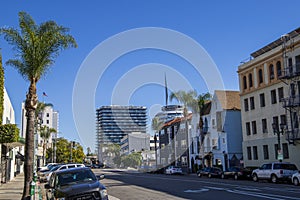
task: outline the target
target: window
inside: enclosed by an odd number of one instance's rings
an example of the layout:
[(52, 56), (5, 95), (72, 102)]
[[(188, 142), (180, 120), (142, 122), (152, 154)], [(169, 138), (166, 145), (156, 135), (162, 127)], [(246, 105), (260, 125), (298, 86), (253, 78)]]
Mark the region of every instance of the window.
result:
[(262, 119), (262, 131), (263, 133), (267, 133), (268, 132), (267, 127), (267, 119)]
[(259, 69), (258, 73), (259, 83), (259, 84), (263, 83), (263, 74), (262, 69)]
[(248, 76), (249, 83), (249, 87), (250, 89), (253, 85), (252, 76), (251, 72)]
[(295, 63), (296, 61), (295, 65), (296, 63), (296, 73), (299, 73), (300, 71), (300, 55), (297, 55), (295, 58)]
[(251, 135), (250, 122), (247, 122), (246, 125), (246, 133), (247, 135)]
[(256, 121), (252, 121), (252, 132), (253, 134), (257, 134), (257, 132)]
[(282, 146), (283, 150), (282, 148), (283, 158), (284, 159), (289, 159), (289, 155), (288, 144), (287, 143), (283, 143)]
[(281, 63), (279, 60), (276, 64), (277, 77), (281, 77), (282, 73), (281, 67)]
[(279, 125), (278, 117), (276, 116), (274, 117), (273, 118), (273, 122), (274, 124), (278, 124)]
[(293, 127), (295, 128), (299, 128), (299, 124), (297, 114), (297, 112), (293, 112)]
[(264, 159), (267, 160), (269, 159), (269, 154), (268, 145), (263, 145), (263, 151)]
[(280, 115), (280, 123), (283, 124), (287, 125), (286, 116), (287, 115)]
[(253, 146), (253, 158), (254, 160), (258, 160), (258, 155), (257, 146)]
[(265, 96), (263, 92), (261, 95), (260, 93), (260, 105), (261, 107), (265, 107)]
[(247, 147), (247, 154), (248, 160), (252, 160), (251, 147)]
[(181, 140), (181, 148), (186, 148), (187, 144), (186, 146), (186, 140)]
[(46, 117), (49, 117), (49, 113), (48, 114), (47, 112)]
[(270, 66), (269, 64), (269, 70), (270, 80), (273, 80), (274, 78), (274, 67), (272, 63)]
[(46, 120), (46, 123), (49, 124), (49, 120)]
[(181, 159), (182, 165), (185, 166), (187, 165), (187, 156), (182, 156)]
[(245, 112), (249, 111), (248, 99), (244, 99), (244, 108)]
[(281, 88), (278, 88), (278, 99), (280, 103), (284, 97), (284, 94), (283, 87), (279, 87)]
[(276, 144), (274, 145), (275, 153), (275, 158), (277, 161), (278, 157), (278, 144)]
[(255, 108), (254, 97), (250, 97), (250, 106), (251, 110), (254, 110)]
[(271, 90), (271, 102), (272, 104), (276, 104), (277, 103), (276, 94), (276, 90)]
[(288, 61), (288, 65), (290, 76), (293, 72), (293, 65), (292, 58), (289, 58)]
[(245, 75), (243, 78), (243, 88), (246, 89), (247, 89), (247, 80)]

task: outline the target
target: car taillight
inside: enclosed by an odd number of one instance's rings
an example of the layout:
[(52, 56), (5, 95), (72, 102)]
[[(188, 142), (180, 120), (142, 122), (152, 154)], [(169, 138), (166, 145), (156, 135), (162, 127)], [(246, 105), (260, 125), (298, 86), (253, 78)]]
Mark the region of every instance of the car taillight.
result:
[(280, 170), (280, 174), (283, 174), (283, 170)]

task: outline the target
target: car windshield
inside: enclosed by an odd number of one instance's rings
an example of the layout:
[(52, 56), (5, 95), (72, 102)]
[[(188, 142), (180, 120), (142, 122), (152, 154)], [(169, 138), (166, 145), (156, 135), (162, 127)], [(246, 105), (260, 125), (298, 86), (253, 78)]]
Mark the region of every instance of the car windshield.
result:
[(50, 170), (50, 171), (54, 171), (58, 169), (60, 166), (61, 165), (59, 165), (52, 167)]
[(60, 186), (77, 183), (80, 182), (85, 182), (96, 181), (97, 179), (95, 175), (91, 171), (87, 170), (83, 170), (79, 171), (76, 171), (66, 172), (58, 174), (57, 178), (58, 182), (57, 184)]

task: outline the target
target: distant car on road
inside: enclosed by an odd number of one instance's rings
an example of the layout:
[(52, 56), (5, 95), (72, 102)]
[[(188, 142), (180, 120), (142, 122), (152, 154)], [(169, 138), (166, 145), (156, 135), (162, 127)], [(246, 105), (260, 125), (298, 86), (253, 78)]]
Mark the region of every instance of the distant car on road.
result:
[(107, 191), (104, 185), (100, 183), (99, 179), (100, 180), (104, 178), (104, 175), (96, 177), (90, 168), (86, 167), (81, 168), (75, 168), (62, 170), (53, 172), (49, 180), (49, 183), (45, 184), (46, 194), (47, 200), (58, 199), (72, 199), (77, 200), (81, 199), (81, 200), (85, 199), (86, 200), (91, 199), (108, 200), (108, 196)]
[(174, 166), (170, 166), (165, 169), (165, 174), (170, 174), (170, 175), (174, 174), (178, 174), (182, 175), (183, 173), (182, 169), (179, 167)]
[(276, 183), (279, 181), (290, 181), (292, 177), (292, 175), (298, 172), (298, 170), (295, 164), (290, 163), (286, 162), (271, 162), (273, 163), (269, 163), (263, 164), (260, 168), (253, 170), (252, 175), (252, 177), (253, 181), (257, 181), (261, 179), (268, 180), (272, 182), (272, 183)]
[(228, 170), (222, 172), (221, 177), (222, 179), (227, 178), (233, 178), (234, 180), (243, 179), (250, 179), (251, 177), (251, 175), (252, 171), (250, 169), (236, 166), (228, 168)]
[(292, 182), (295, 186), (300, 185), (300, 171), (298, 171), (298, 172), (293, 174), (291, 180)]
[(200, 170), (197, 171), (197, 175), (198, 177), (202, 177), (205, 176), (209, 178), (216, 177), (221, 177), (222, 171), (220, 168), (216, 167), (208, 167), (204, 168)]

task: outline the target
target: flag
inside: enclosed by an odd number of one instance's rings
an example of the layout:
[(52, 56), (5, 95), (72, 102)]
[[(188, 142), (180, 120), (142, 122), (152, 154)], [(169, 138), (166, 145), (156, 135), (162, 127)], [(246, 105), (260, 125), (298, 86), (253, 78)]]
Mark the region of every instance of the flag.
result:
[(44, 93), (43, 91), (43, 96), (49, 97), (48, 96), (45, 92)]

